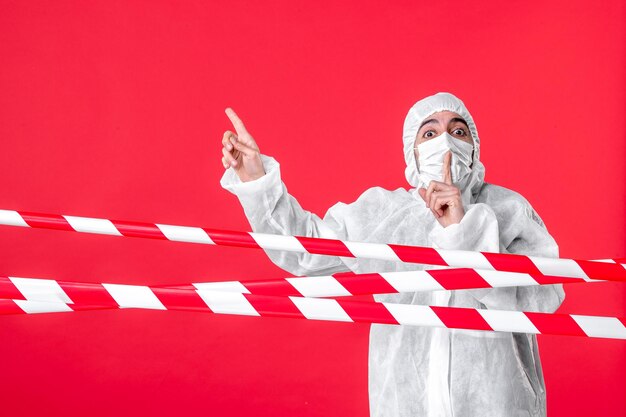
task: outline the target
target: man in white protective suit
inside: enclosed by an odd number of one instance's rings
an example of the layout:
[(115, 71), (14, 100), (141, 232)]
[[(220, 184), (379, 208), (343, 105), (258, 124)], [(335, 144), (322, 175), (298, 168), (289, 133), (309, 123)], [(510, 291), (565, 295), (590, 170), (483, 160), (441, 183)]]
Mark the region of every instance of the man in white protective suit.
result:
[[(328, 238), (362, 242), (388, 243), (485, 252), (516, 253), (546, 257), (558, 257), (558, 246), (529, 202), (515, 191), (484, 182), (485, 169), (480, 160), (480, 141), (474, 120), (461, 100), (449, 93), (438, 93), (416, 102), (406, 116), (403, 131), (406, 180), (414, 188), (390, 190), (379, 187), (368, 188), (356, 201), (349, 204), (339, 202), (330, 208), (323, 218), (303, 209), (281, 180), (280, 165), (274, 158), (261, 154), (256, 142), (231, 108), (225, 109), (236, 131), (226, 131), (223, 137), (223, 165), (226, 170), (220, 182), (223, 187), (237, 196), (254, 232)], [(546, 416), (545, 385), (535, 335), (527, 334), (373, 324), (370, 331), (369, 352), (369, 399), (371, 416), (472, 416), (483, 417)], [(377, 302), (544, 312), (554, 312), (564, 300), (563, 285), (519, 287), (374, 295)], [(359, 273), (416, 270), (434, 267), (390, 261), (344, 258), (271, 250), (265, 252), (276, 265), (295, 275), (327, 275), (342, 271)]]

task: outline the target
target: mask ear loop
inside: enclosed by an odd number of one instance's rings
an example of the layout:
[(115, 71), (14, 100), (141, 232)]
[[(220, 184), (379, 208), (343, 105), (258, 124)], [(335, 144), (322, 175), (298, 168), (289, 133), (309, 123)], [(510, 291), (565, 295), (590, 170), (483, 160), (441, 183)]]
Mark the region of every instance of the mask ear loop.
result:
[(474, 139), (473, 135), (470, 130), (470, 136), (472, 139), (473, 150), (472, 151), (472, 163), (470, 164), (470, 168), (472, 171), (475, 160), (476, 150), (476, 143)]
[(415, 162), (416, 169), (418, 174), (420, 174), (419, 165), (418, 159), (415, 154), (415, 150), (417, 150), (417, 146), (416, 148), (415, 143), (417, 140), (417, 133), (419, 133), (418, 131), (415, 136), (412, 149), (413, 149), (413, 158)]

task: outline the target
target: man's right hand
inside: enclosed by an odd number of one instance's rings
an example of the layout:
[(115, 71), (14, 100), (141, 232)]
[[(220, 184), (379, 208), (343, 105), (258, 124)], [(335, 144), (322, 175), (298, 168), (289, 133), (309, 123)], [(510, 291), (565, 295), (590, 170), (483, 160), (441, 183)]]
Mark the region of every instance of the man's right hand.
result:
[(259, 178), (266, 174), (260, 156), (260, 151), (253, 137), (247, 131), (242, 121), (231, 108), (226, 108), (225, 112), (235, 128), (236, 134), (229, 130), (224, 133), (222, 142), (223, 146), (222, 151), (223, 155), (222, 162), (225, 169), (232, 167), (242, 182), (248, 182)]

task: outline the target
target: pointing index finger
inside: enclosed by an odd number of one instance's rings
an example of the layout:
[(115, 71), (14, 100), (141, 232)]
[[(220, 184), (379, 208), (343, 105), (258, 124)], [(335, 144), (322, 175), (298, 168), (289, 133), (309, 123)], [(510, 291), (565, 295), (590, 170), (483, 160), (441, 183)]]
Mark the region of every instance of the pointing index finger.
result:
[(247, 133), (247, 131), (242, 121), (234, 111), (232, 108), (229, 107), (225, 109), (225, 112), (228, 117), (236, 130), (238, 135), (243, 135), (241, 134)]
[(449, 151), (445, 154), (443, 164), (443, 182), (450, 185), (452, 184), (451, 173), (451, 160), (452, 156), (451, 151)]

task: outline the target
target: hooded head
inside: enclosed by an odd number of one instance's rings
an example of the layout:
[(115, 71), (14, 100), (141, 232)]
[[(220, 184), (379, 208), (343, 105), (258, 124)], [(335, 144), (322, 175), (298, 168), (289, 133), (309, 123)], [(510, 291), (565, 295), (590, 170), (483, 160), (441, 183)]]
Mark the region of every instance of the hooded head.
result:
[[(434, 95), (424, 98), (413, 105), (406, 116), (403, 128), (403, 135), (404, 155), (406, 164), (405, 175), (407, 180), (412, 187), (419, 187), (419, 174), (414, 151), (417, 134), (421, 124), (428, 117), (435, 113), (442, 111), (450, 111), (456, 113), (465, 120), (472, 136), (474, 148), (471, 173), (467, 181), (463, 183), (462, 193), (464, 204), (472, 203), (484, 182), (485, 169), (479, 158), (480, 154), (480, 142), (476, 126), (472, 117), (462, 101), (450, 93), (440, 92)], [(412, 190), (417, 196), (417, 188)]]

